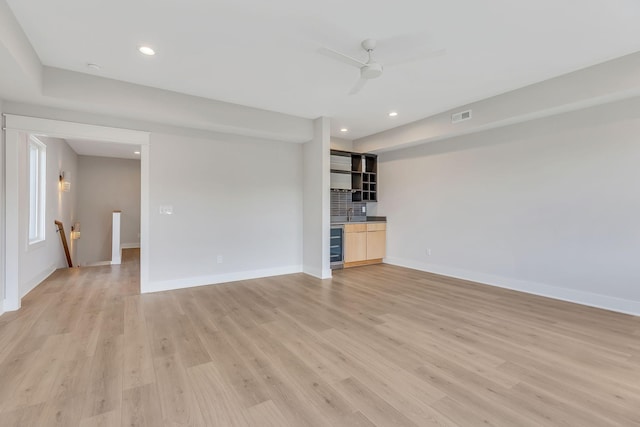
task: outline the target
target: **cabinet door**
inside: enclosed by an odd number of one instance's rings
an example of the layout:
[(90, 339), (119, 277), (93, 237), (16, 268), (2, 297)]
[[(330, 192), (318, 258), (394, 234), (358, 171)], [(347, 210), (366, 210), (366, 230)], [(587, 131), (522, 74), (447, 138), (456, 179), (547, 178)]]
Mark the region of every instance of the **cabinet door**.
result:
[(368, 230), (368, 224), (361, 223), (359, 224), (355, 224), (351, 223), (353, 224), (345, 224), (344, 227), (346, 233), (359, 232), (364, 232)]
[(371, 231), (367, 232), (367, 260), (377, 259), (381, 259), (385, 257), (386, 253), (386, 233), (385, 229), (380, 231)]
[(344, 251), (344, 261), (347, 263), (352, 262), (363, 261), (367, 259), (367, 232), (345, 232)]

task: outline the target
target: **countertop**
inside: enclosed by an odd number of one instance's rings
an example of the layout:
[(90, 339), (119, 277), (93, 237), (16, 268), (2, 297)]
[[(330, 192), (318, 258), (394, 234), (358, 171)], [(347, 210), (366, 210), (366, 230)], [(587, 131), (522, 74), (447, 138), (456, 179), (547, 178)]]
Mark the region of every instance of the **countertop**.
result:
[(353, 221), (347, 222), (349, 221), (337, 222), (331, 222), (331, 225), (337, 225), (356, 224), (362, 224), (381, 223), (385, 223), (388, 221), (383, 221), (378, 220), (374, 221)]
[(334, 225), (356, 224), (379, 223), (386, 223), (387, 221), (386, 217), (374, 216), (376, 217), (366, 217), (366, 219), (359, 219), (363, 217), (354, 217), (357, 218), (351, 221), (346, 221), (346, 219), (336, 218), (332, 219), (331, 224)]

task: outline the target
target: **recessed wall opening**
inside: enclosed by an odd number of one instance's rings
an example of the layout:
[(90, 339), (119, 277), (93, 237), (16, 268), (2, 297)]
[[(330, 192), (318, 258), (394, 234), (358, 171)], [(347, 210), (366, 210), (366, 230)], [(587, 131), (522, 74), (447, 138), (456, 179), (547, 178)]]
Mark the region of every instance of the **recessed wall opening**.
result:
[(140, 248), (140, 210), (141, 190), (140, 146), (132, 144), (116, 144), (87, 140), (67, 139), (66, 141), (77, 154), (76, 219), (73, 223), (76, 254), (73, 265), (82, 267), (117, 264), (121, 258), (122, 250)]
[[(117, 264), (121, 262), (123, 250), (131, 249), (135, 255), (145, 254), (148, 196), (148, 134), (144, 132), (6, 115), (6, 224), (5, 247), (10, 248), (5, 254), (5, 310), (19, 309), (21, 299), (57, 269)], [(146, 260), (141, 259), (140, 280), (141, 286), (146, 272)]]

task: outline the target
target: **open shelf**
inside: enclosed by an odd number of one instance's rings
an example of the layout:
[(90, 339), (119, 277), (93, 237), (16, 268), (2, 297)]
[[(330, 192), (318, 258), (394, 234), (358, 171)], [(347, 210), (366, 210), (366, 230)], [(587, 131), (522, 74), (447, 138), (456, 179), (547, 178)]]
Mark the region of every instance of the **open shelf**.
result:
[(336, 160), (346, 157), (350, 157), (351, 163), (351, 171), (340, 169), (331, 170), (332, 173), (342, 173), (351, 174), (351, 183), (352, 201), (357, 202), (377, 202), (377, 155), (373, 154), (367, 154), (355, 153), (337, 150), (331, 150), (331, 156), (339, 156)]
[(377, 201), (377, 155), (373, 154), (366, 154), (352, 153), (351, 158), (352, 198), (353, 202), (373, 202)]

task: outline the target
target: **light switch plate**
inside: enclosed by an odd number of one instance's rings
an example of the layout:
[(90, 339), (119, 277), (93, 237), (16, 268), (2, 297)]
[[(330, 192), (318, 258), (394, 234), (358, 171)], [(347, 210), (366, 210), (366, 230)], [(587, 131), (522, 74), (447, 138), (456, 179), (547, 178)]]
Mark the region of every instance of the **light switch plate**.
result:
[(173, 206), (169, 205), (164, 205), (159, 207), (159, 211), (161, 215), (172, 215), (173, 213)]

